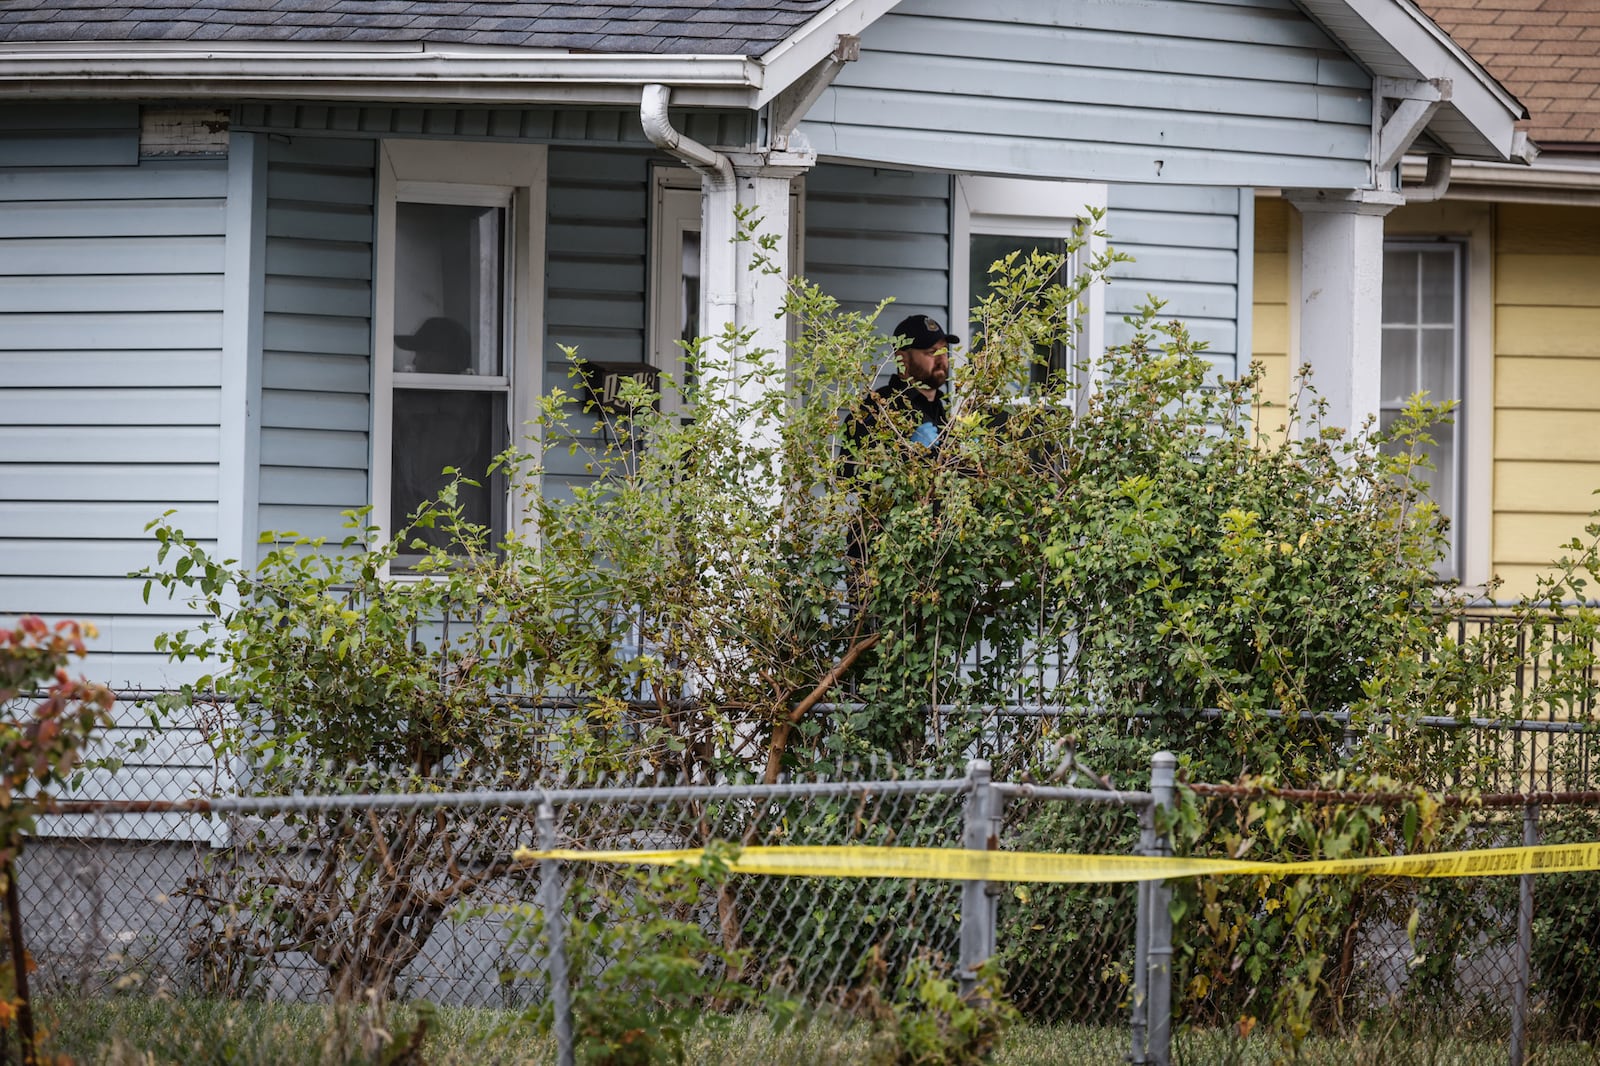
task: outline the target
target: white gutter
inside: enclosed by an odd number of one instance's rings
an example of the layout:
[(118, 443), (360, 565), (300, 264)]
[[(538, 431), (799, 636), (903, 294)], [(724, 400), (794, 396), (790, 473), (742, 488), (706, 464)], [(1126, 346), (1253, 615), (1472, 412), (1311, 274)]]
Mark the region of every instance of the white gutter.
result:
[(765, 78), (761, 64), (747, 58), (722, 56), (591, 55), (535, 51), (426, 50), (422, 46), (324, 49), (161, 44), (150, 48), (136, 45), (54, 47), (38, 45), (0, 50), (0, 98), (199, 98), (312, 99), (412, 103), (572, 103), (633, 104), (642, 86), (667, 83), (678, 88), (681, 105), (752, 107)]
[[(1554, 152), (1547, 152), (1531, 165), (1454, 160), (1449, 196), (1452, 200), (1486, 202), (1514, 202), (1600, 206), (1600, 158), (1583, 155), (1564, 156)], [(1415, 180), (1421, 177), (1423, 166), (1421, 159), (1407, 158), (1401, 166), (1405, 179)]]

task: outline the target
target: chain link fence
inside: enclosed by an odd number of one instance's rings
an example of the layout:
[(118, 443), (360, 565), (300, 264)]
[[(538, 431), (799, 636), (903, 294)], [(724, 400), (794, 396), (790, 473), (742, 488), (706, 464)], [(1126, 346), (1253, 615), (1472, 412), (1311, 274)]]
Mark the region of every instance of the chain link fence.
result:
[[(1178, 882), (1175, 915), (1174, 997), (1176, 1056), (1186, 1061), (1251, 1061), (1242, 1052), (1258, 1025), (1284, 1056), (1325, 1063), (1600, 1063), (1600, 873), (1553, 871), (1515, 876), (1408, 877), (1350, 874), (1192, 878)], [(1421, 855), (1600, 841), (1600, 792), (1525, 793), (1428, 797), (1420, 791), (1371, 794), (1193, 785), (1186, 793), (1193, 817), (1181, 855), (1311, 862), (1376, 855)]]
[[(1600, 872), (1433, 879), (1343, 875), (1185, 877), (1168, 881), (1045, 884), (883, 877), (753, 876), (728, 871), (737, 850), (769, 847), (956, 848), (1077, 855), (1156, 855), (1293, 860), (1600, 840), (1600, 793), (1528, 794), (1433, 800), (1419, 794), (1262, 793), (1225, 785), (1180, 787), (1169, 799), (1170, 767), (1155, 767), (1149, 792), (989, 780), (984, 761), (958, 773), (906, 777), (880, 765), (849, 779), (759, 784), (562, 783), (521, 791), (212, 798), (207, 801), (100, 801), (81, 792), (40, 825), (16, 864), (21, 917), (40, 1003), (66, 1012), (47, 1027), (65, 1041), (85, 1003), (435, 1003), (456, 1010), (459, 1061), (599, 1061), (594, 1048), (649, 1040), (679, 1047), (687, 1061), (888, 1062), (908, 1041), (969, 1039), (1004, 1062), (1571, 1062), (1600, 1062)], [(676, 867), (517, 858), (525, 847), (590, 852), (698, 851)]]
[[(253, 1002), (417, 1001), (486, 1009), (528, 1033), (529, 1061), (566, 1062), (571, 1053), (649, 1025), (661, 1040), (697, 1042), (693, 1062), (730, 1039), (766, 1061), (881, 1061), (897, 1027), (925, 1017), (932, 1032), (951, 1024), (962, 994), (1014, 1005), (1023, 1028), (1073, 1030), (1081, 1062), (1113, 1062), (1145, 1059), (1152, 1004), (1147, 909), (1161, 897), (1150, 885), (1019, 886), (909, 877), (774, 877), (731, 874), (726, 861), (742, 847), (994, 848), (1128, 854), (1157, 849), (1150, 793), (993, 783), (986, 762), (974, 761), (963, 774), (758, 785), (588, 785), (516, 792), (241, 798), (181, 802), (68, 800), (25, 850), (17, 868), (25, 936), (39, 966), (33, 986), (45, 1001), (118, 993)], [(678, 867), (515, 859), (516, 847), (587, 851), (707, 850)], [(991, 1029), (998, 1040), (999, 1010), (953, 1021)], [(985, 963), (997, 955), (1017, 959), (998, 985)]]

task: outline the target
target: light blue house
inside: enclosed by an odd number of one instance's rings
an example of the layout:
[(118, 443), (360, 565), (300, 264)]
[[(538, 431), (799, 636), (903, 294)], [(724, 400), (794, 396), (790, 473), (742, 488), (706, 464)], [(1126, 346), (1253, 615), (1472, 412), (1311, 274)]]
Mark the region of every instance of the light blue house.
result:
[[(265, 528), (337, 534), (342, 510), (371, 503), (380, 522), (414, 502), (441, 455), (464, 465), (508, 442), (540, 392), (569, 383), (560, 344), (602, 363), (669, 365), (679, 336), (733, 321), (777, 344), (781, 279), (743, 270), (730, 236), (738, 206), (755, 207), (786, 243), (780, 256), (846, 303), (960, 318), (980, 264), (1001, 247), (1059, 240), (1090, 206), (1106, 206), (1111, 241), (1137, 259), (1092, 298), (1089, 345), (1117, 340), (1122, 316), (1154, 291), (1230, 371), (1248, 357), (1253, 189), (1285, 189), (1305, 216), (1297, 330), (1340, 423), (1376, 410), (1383, 213), (1405, 200), (1396, 180), (1403, 152), (1502, 162), (1517, 158), (1519, 105), (1407, 0), (671, 0), (632, 4), (506, 0), (232, 0), (154, 5), (14, 0), (0, 8), (0, 614), (70, 615), (99, 624), (96, 672), (116, 683), (149, 686), (177, 681), (151, 640), (182, 621), (124, 575), (152, 560), (144, 523), (165, 510), (227, 557), (243, 557)], [(489, 491), (476, 505), (499, 521), (507, 504)]]

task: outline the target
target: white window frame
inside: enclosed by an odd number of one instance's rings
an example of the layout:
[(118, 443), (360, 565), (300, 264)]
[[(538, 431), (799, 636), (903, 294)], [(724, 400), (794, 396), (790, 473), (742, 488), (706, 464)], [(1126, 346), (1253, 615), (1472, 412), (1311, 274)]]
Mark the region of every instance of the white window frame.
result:
[[(376, 202), (371, 447), (369, 457), (371, 520), (381, 544), (389, 537), (393, 435), (393, 394), (397, 383), (421, 388), (437, 380), (454, 388), (508, 389), (508, 441), (537, 457), (539, 440), (526, 426), (536, 411), (542, 383), (547, 152), (543, 145), (387, 140), (380, 143)], [(428, 200), (445, 203), (502, 203), (508, 205), (505, 301), (504, 378), (488, 377), (468, 383), (453, 375), (397, 374), (394, 368), (396, 206), (399, 201)], [(528, 515), (530, 501), (512, 493), (505, 506), (507, 530), (516, 529)]]
[[(1096, 212), (1106, 210), (1107, 188), (1104, 184), (958, 174), (954, 181), (951, 238), (950, 288), (951, 328), (966, 337), (975, 296), (974, 281), (970, 276), (970, 244), (973, 234), (1032, 235), (1047, 239), (1067, 239)], [(1105, 280), (1095, 279), (1083, 296), (1084, 309), (1075, 358), (1087, 364), (1091, 388), (1103, 359), (1105, 347)], [(1106, 251), (1106, 239), (1091, 233), (1068, 270), (1079, 271)], [(1083, 404), (1090, 389), (1081, 389), (1078, 403)]]
[[(679, 319), (684, 237), (688, 231), (704, 232), (700, 176), (688, 169), (657, 167), (651, 171), (650, 231), (648, 248), (649, 276), (647, 300), (648, 317), (645, 360), (682, 387), (685, 354), (677, 342), (681, 339)], [(661, 391), (663, 411), (675, 411), (682, 402), (677, 390), (662, 382)], [(701, 251), (701, 305), (696, 314), (704, 313), (704, 255)]]
[(1459, 467), (1457, 513), (1451, 516), (1456, 568), (1454, 576), (1468, 591), (1484, 589), (1491, 575), (1493, 444), (1494, 325), (1493, 212), (1490, 203), (1447, 200), (1402, 207), (1385, 218), (1385, 242), (1408, 242), (1447, 239), (1465, 243), (1461, 292), (1461, 338), (1460, 403), (1455, 414), (1458, 421)]

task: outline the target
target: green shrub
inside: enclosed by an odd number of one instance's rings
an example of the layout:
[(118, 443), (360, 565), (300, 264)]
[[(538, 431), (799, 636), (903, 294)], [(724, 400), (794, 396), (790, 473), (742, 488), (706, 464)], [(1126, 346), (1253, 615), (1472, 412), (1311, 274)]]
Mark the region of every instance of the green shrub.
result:
[[(1018, 1020), (1015, 1010), (1004, 1000), (998, 966), (993, 959), (981, 969), (971, 991), (961, 993), (942, 958), (926, 953), (920, 954), (890, 983), (880, 955), (874, 952), (862, 959), (862, 974), (869, 993), (865, 1006), (875, 1025), (865, 1061), (877, 1066), (972, 1066), (989, 1060), (1006, 1031)], [(891, 985), (887, 997), (880, 991), (885, 984)]]
[[(739, 979), (749, 960), (749, 952), (722, 947), (706, 929), (704, 911), (737, 851), (711, 847), (695, 865), (588, 872), (575, 880), (564, 904), (566, 957), (572, 975), (573, 1046), (577, 1061), (592, 1066), (637, 1066), (686, 1062), (686, 1037), (696, 1028), (712, 1031), (731, 1022), (730, 1010), (756, 1002), (756, 990)], [(550, 942), (542, 910), (516, 925), (514, 939), (548, 957)], [(533, 1015), (547, 1033), (555, 1022), (549, 996)]]

